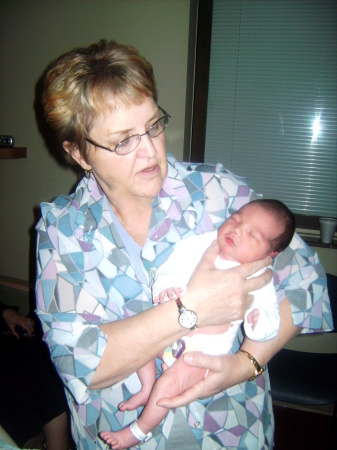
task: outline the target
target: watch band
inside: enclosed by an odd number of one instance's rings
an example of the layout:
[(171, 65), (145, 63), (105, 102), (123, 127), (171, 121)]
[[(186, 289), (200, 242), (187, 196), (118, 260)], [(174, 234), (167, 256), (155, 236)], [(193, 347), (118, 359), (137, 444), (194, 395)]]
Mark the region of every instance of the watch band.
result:
[(251, 354), (244, 350), (240, 349), (239, 351), (245, 355), (250, 360), (253, 365), (255, 369), (255, 373), (252, 377), (247, 380), (249, 381), (253, 381), (260, 375), (264, 372), (265, 368), (266, 367), (261, 367), (259, 363), (257, 361)]
[(186, 309), (185, 308), (182, 303), (179, 297), (176, 297), (175, 299), (177, 306), (180, 312), (182, 309)]
[[(187, 309), (185, 307), (182, 303), (179, 297), (175, 296), (175, 298), (174, 299), (177, 305), (179, 313), (179, 321), (180, 325), (187, 329), (194, 330), (197, 328), (197, 316), (195, 312)], [(192, 318), (192, 322), (188, 323), (190, 318)]]

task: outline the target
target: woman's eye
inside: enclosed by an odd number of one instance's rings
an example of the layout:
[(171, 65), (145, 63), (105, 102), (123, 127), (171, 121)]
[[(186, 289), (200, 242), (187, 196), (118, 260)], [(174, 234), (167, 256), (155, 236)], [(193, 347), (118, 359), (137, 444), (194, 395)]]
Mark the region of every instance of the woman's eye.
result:
[(154, 123), (154, 124), (149, 128), (153, 130), (158, 129), (159, 125), (159, 122), (158, 121)]
[(118, 147), (120, 148), (127, 147), (130, 143), (130, 138), (127, 138), (118, 143)]
[(118, 140), (116, 143), (116, 141), (114, 142), (109, 142), (107, 146), (107, 147), (111, 149), (115, 149), (115, 147), (119, 145), (119, 144)]

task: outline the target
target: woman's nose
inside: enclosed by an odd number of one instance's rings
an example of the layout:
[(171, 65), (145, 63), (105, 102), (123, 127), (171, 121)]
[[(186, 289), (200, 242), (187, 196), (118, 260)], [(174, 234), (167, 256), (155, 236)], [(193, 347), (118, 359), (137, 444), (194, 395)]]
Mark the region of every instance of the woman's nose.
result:
[(137, 149), (138, 151), (138, 155), (141, 157), (145, 157), (143, 156), (149, 157), (153, 157), (156, 155), (157, 151), (152, 138), (147, 134), (146, 134), (141, 137), (141, 141)]

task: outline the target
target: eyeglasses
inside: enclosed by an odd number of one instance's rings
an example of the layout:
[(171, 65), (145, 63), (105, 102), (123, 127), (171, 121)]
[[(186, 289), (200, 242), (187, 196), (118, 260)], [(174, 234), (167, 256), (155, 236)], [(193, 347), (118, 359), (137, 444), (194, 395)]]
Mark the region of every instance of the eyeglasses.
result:
[(101, 145), (95, 142), (88, 138), (85, 138), (85, 140), (96, 147), (113, 152), (114, 152), (118, 155), (126, 155), (134, 151), (138, 146), (143, 136), (148, 135), (152, 139), (157, 137), (164, 132), (168, 124), (171, 117), (168, 113), (163, 110), (160, 106), (158, 106), (161, 111), (164, 115), (151, 125), (151, 126), (145, 133), (141, 134), (133, 135), (125, 139), (120, 142), (112, 149)]

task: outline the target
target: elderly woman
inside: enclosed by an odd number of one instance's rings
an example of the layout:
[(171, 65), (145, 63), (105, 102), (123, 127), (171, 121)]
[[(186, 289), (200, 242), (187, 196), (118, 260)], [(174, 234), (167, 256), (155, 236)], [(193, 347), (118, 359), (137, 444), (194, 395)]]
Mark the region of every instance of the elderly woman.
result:
[[(181, 164), (166, 154), (164, 133), (171, 117), (157, 103), (157, 95), (152, 67), (134, 48), (112, 42), (101, 41), (89, 47), (72, 51), (60, 57), (46, 74), (43, 99), (47, 120), (56, 133), (69, 159), (79, 164), (87, 172), (72, 195), (59, 197), (52, 203), (42, 203), (42, 218), (38, 225), (38, 248), (37, 309), (53, 361), (64, 383), (72, 417), (72, 433), (78, 449), (103, 449), (108, 447), (98, 436), (101, 430), (119, 430), (135, 420), (141, 411), (120, 411), (117, 406), (141, 388), (136, 372), (164, 349), (185, 335), (188, 328), (228, 323), (243, 317), (252, 300), (248, 293), (265, 285), (271, 277), (269, 271), (257, 278), (246, 280), (250, 275), (270, 263), (270, 258), (224, 271), (215, 269), (214, 263), (218, 250), (216, 243), (207, 250), (191, 278), (187, 291), (179, 301), (152, 307), (151, 286), (155, 270), (171, 253), (175, 243), (192, 235), (215, 229), (234, 211), (256, 197), (245, 182), (229, 173), (220, 165)], [(210, 369), (207, 377), (166, 406), (175, 407), (154, 431), (151, 439), (137, 447), (149, 449), (248, 448), (270, 448), (273, 444), (273, 418), (268, 374), (262, 367), (292, 337), (300, 331), (331, 329), (331, 316), (324, 271), (316, 257), (297, 236), (289, 249), (275, 259), (274, 276), (280, 304), (281, 327), (277, 338), (266, 343), (252, 342), (242, 336), (234, 343), (232, 355), (208, 356), (198, 352), (185, 354), (184, 359), (187, 364)], [(162, 366), (157, 358), (158, 376)]]

